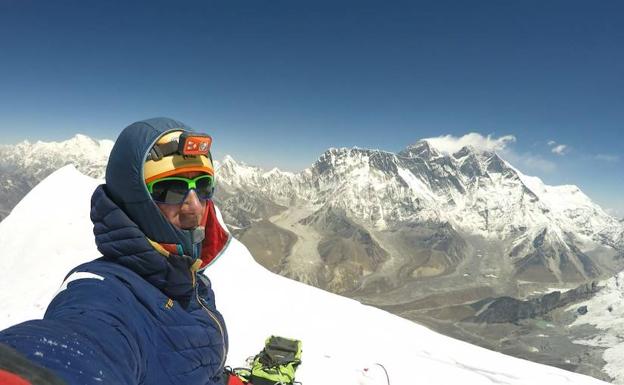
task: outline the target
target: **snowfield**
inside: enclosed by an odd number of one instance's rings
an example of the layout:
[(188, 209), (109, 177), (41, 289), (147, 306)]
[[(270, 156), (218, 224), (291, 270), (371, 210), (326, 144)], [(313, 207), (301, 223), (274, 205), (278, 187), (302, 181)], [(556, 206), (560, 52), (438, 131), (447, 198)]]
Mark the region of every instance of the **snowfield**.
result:
[[(244, 365), (246, 358), (255, 354), (262, 348), (265, 338), (272, 334), (301, 339), (303, 343), (303, 363), (297, 373), (297, 380), (306, 385), (342, 385), (387, 384), (386, 377), (379, 363), (386, 368), (392, 385), (430, 384), (451, 385), (488, 384), (547, 385), (566, 384), (605, 384), (593, 378), (515, 358), (481, 348), (438, 334), (424, 327), (372, 307), (273, 274), (256, 263), (246, 248), (234, 239), (227, 250), (206, 272), (212, 281), (219, 308), (226, 320), (230, 338), (230, 349), (227, 364), (233, 367)], [(46, 306), (60, 286), (67, 272), (74, 266), (99, 256), (94, 244), (89, 213), (91, 191), (101, 182), (81, 174), (72, 166), (66, 166), (51, 175), (27, 195), (0, 225), (0, 270), (2, 274), (0, 281), (0, 329), (28, 319), (43, 317)]]
[(571, 326), (573, 327), (588, 324), (600, 329), (602, 333), (590, 339), (575, 341), (575, 343), (606, 348), (602, 358), (607, 362), (603, 370), (614, 379), (613, 384), (624, 384), (624, 271), (613, 277), (600, 283), (601, 289), (595, 296), (588, 300), (569, 307), (567, 311), (574, 312), (579, 306), (587, 306), (587, 314), (577, 318)]

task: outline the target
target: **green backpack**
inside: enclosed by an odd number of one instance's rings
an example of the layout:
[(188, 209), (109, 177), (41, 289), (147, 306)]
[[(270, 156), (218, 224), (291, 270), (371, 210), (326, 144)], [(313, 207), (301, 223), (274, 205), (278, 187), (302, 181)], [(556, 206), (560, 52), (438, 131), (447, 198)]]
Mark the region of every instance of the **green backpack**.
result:
[(291, 385), (295, 383), (295, 372), (297, 368), (301, 363), (302, 343), (298, 340), (291, 339), (275, 336), (271, 336), (265, 342), (265, 347), (259, 354), (254, 357), (251, 367), (251, 382), (255, 385)]

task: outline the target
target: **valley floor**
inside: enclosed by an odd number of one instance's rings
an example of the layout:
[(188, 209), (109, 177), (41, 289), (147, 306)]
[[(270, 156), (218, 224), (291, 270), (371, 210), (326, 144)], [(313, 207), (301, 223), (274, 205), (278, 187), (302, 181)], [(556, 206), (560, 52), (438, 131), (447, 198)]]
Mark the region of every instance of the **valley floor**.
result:
[[(381, 290), (375, 285), (353, 292), (342, 294), (366, 304), (372, 305), (420, 324), (443, 334), (509, 355), (583, 374), (607, 381), (614, 381), (602, 369), (605, 364), (603, 357), (604, 348), (583, 345), (572, 342), (595, 335), (596, 330), (590, 326), (570, 328), (569, 326), (579, 314), (558, 308), (539, 318), (522, 320), (514, 323), (484, 324), (464, 321), (475, 314), (475, 309), (469, 305), (481, 300), (506, 295), (521, 297), (550, 291), (542, 286), (530, 284), (512, 284), (500, 277), (508, 273), (500, 266), (500, 250), (494, 245), (472, 240), (477, 246), (471, 256), (448, 274), (435, 277), (423, 277), (407, 279), (395, 289), (385, 287)], [(314, 279), (310, 279), (311, 267), (324, 265), (317, 248), (322, 236), (309, 226), (302, 225), (300, 221), (314, 213), (313, 208), (291, 207), (281, 213), (251, 227), (240, 239), (252, 252), (256, 260), (272, 270), (312, 285), (318, 286)], [(273, 234), (271, 243), (277, 244), (277, 238), (288, 238), (288, 242), (281, 242), (283, 247), (270, 253), (272, 268), (257, 257), (267, 254), (257, 240), (258, 232)], [(398, 255), (404, 250), (392, 250)], [(374, 272), (368, 279), (376, 279)], [(393, 245), (394, 241), (383, 243)], [(384, 234), (375, 234), (383, 238)], [(287, 258), (294, 255), (298, 258)], [(394, 263), (391, 257), (389, 264)]]
[(434, 318), (422, 313), (413, 312), (407, 318), (415, 322), (426, 326), (435, 331), (482, 347), (509, 355), (587, 375), (609, 382), (613, 380), (602, 369), (606, 363), (603, 358), (604, 348), (593, 347), (577, 344), (572, 341), (594, 335), (596, 331), (593, 327), (575, 328), (573, 332), (566, 326), (571, 322), (570, 315), (558, 309), (545, 318), (523, 320), (515, 324), (510, 323), (498, 324), (480, 324), (468, 322), (442, 320)]

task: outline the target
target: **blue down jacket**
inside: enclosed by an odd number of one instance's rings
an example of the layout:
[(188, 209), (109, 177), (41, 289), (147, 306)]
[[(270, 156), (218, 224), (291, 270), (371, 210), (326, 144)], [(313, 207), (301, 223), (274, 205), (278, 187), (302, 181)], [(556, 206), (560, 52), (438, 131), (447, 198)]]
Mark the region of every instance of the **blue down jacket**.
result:
[[(161, 135), (174, 129), (191, 130), (181, 123), (168, 119), (154, 119), (131, 125), (122, 132), (111, 153), (107, 170), (106, 185), (99, 186), (93, 194), (91, 214), (97, 246), (103, 256), (97, 260), (80, 265), (71, 271), (47, 309), (44, 319), (25, 322), (0, 332), (0, 342), (9, 345), (34, 362), (51, 370), (70, 385), (103, 384), (119, 385), (144, 384), (212, 385), (221, 384), (228, 343), (224, 320), (216, 309), (214, 296), (209, 279), (192, 267), (200, 258), (204, 268), (226, 248), (230, 236), (217, 218), (212, 202), (208, 202), (205, 238), (198, 247), (190, 231), (175, 229), (159, 215), (159, 211), (150, 199), (142, 179), (142, 165), (148, 150)], [(181, 254), (168, 253), (159, 247), (159, 243), (176, 245)]]

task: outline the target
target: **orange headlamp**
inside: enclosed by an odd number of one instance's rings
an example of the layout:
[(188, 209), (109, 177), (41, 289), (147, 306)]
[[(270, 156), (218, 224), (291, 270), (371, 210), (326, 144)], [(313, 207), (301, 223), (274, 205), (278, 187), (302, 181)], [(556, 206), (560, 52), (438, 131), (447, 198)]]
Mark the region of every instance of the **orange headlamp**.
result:
[(155, 144), (148, 154), (147, 160), (158, 161), (164, 157), (177, 154), (184, 156), (209, 156), (212, 139), (210, 135), (206, 134), (182, 132), (179, 136), (168, 142)]
[(178, 145), (178, 152), (183, 155), (188, 156), (208, 155), (212, 141), (211, 135), (206, 134), (188, 133), (185, 132), (180, 135)]

